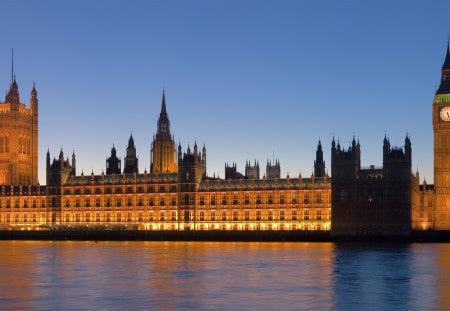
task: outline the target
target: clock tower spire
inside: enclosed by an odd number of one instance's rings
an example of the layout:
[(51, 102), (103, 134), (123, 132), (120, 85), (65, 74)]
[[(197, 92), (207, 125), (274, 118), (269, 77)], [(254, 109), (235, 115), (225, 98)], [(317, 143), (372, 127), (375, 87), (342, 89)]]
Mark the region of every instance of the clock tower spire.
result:
[(440, 230), (446, 230), (450, 229), (450, 51), (449, 42), (447, 42), (447, 49), (445, 59), (441, 71), (441, 79), (439, 87), (436, 92), (433, 104), (433, 113), (432, 117), (433, 121), (434, 139), (434, 173), (435, 195), (435, 229)]

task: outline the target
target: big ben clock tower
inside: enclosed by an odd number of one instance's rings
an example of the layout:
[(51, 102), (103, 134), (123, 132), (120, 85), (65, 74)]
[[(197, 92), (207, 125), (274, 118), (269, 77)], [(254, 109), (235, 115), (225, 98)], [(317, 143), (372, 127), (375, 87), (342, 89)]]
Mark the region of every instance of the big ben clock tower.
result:
[(435, 195), (435, 230), (450, 230), (450, 55), (449, 44), (447, 44), (447, 50), (445, 60), (441, 72), (441, 80), (440, 85), (436, 93), (433, 104), (433, 119), (434, 141), (434, 173)]

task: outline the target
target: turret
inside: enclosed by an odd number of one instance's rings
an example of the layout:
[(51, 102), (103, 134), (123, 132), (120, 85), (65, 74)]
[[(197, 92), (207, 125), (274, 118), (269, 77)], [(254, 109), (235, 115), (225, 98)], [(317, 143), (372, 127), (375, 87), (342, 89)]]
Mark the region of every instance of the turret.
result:
[(321, 142), (319, 139), (318, 146), (316, 152), (316, 159), (314, 162), (314, 176), (317, 177), (324, 177), (325, 173), (325, 163), (323, 160), (323, 152)]
[(405, 142), (405, 155), (409, 162), (411, 162), (411, 153), (412, 155), (411, 147), (411, 143), (410, 139), (408, 135), (406, 135)]
[(127, 148), (125, 160), (125, 164), (124, 173), (129, 174), (138, 173), (138, 160), (136, 156), (136, 149), (134, 144), (134, 140), (131, 134), (130, 136)]
[(11, 84), (10, 89), (6, 97), (6, 102), (8, 102), (12, 104), (19, 104), (19, 91), (18, 86), (16, 82), (16, 78), (14, 74), (13, 80)]
[(37, 92), (35, 86), (35, 82), (33, 82), (33, 88), (30, 95), (30, 107), (32, 110), (34, 115), (38, 113), (38, 103)]
[(111, 150), (111, 155), (106, 161), (106, 174), (121, 174), (121, 160), (117, 157), (116, 152), (114, 145), (113, 146)]
[(390, 143), (386, 136), (386, 134), (383, 141), (383, 158), (385, 158), (389, 155), (390, 151)]
[(72, 170), (71, 174), (75, 176), (76, 174), (76, 158), (74, 150), (73, 151), (72, 156), (72, 160), (71, 164), (72, 166)]
[(206, 149), (205, 145), (203, 145), (202, 152), (202, 159), (201, 159), (204, 164), (206, 164)]

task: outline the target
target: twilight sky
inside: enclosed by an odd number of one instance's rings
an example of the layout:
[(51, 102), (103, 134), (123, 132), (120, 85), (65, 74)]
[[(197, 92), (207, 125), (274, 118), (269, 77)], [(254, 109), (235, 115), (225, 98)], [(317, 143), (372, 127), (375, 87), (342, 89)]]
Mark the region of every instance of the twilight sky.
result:
[(224, 162), (235, 162), (243, 173), (246, 160), (258, 160), (263, 173), (267, 159), (279, 158), (283, 176), (311, 175), (318, 139), (322, 141), (327, 170), (330, 171), (330, 146), (333, 135), (347, 148), (353, 135), (361, 141), (362, 166), (382, 165), (382, 141), (386, 132), (393, 146), (403, 146), (406, 133), (411, 136), (413, 152), (413, 172), (418, 168), (422, 178), (433, 182), (433, 136), (431, 120), (431, 104), (438, 85), (449, 31), (449, 1), (360, 1), (356, 0), (304, 1), (249, 0), (87, 1), (6, 1), (1, 3), (0, 87), (7, 91), (11, 77), (11, 48), (14, 48), (14, 66), (22, 102), (28, 103), (32, 84), (35, 80), (39, 101), (39, 181), (45, 184), (45, 155), (48, 148), (54, 158), (62, 147), (68, 157), (75, 149), (78, 172), (101, 174), (113, 143), (123, 159), (130, 132), (135, 139), (141, 172), (150, 167), (150, 147), (161, 105), (162, 89), (166, 90), (167, 108), (175, 141), (186, 149), (188, 143), (206, 144), (208, 174), (224, 176)]

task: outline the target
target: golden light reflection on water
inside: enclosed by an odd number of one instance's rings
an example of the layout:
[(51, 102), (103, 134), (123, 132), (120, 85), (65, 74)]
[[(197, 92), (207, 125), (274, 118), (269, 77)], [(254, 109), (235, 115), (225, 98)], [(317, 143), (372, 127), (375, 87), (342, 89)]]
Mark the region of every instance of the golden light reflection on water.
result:
[(0, 241), (0, 302), (3, 309), (94, 309), (117, 310), (126, 308), (141, 309), (252, 309), (347, 309), (352, 306), (383, 308), (394, 306), (448, 307), (448, 276), (450, 248), (446, 245), (428, 244), (419, 244), (396, 246), (377, 246), (324, 243), (165, 242), (37, 242)]

